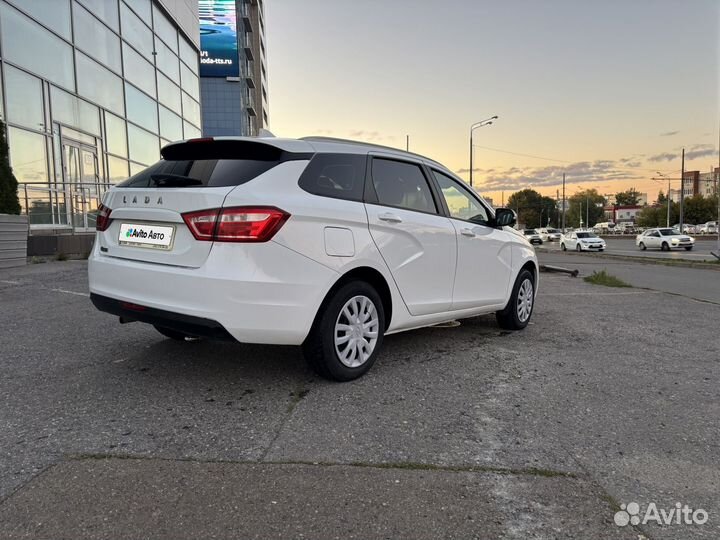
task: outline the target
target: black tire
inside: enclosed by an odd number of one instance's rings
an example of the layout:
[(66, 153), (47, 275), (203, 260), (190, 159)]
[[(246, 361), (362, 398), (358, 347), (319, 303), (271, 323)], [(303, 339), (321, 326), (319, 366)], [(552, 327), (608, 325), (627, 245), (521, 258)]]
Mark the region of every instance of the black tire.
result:
[[(518, 276), (514, 285), (511, 296), (505, 308), (501, 311), (496, 312), (496, 319), (499, 326), (504, 329), (511, 330), (520, 330), (526, 327), (530, 320), (534, 309), (534, 278), (532, 273), (526, 269), (523, 269)], [(530, 313), (524, 321), (521, 320), (518, 313), (518, 297), (521, 287), (526, 280), (529, 280), (533, 288), (533, 301), (531, 306)]]
[(567, 249), (563, 241), (560, 246), (562, 251), (567, 251)]
[(648, 250), (647, 249), (647, 248), (643, 242), (640, 242), (639, 246), (642, 251)]
[[(382, 301), (376, 290), (369, 284), (363, 281), (353, 281), (342, 286), (328, 299), (324, 302), (318, 313), (308, 336), (302, 346), (304, 356), (309, 366), (319, 375), (327, 379), (344, 382), (355, 379), (365, 374), (372, 366), (382, 345), (385, 327), (385, 317)], [(372, 302), (377, 313), (378, 327), (376, 342), (371, 354), (362, 364), (356, 367), (349, 367), (342, 362), (335, 347), (335, 326), (346, 303), (356, 296), (364, 296)]]
[(669, 245), (665, 242), (663, 242), (661, 246), (661, 251), (670, 251), (670, 249)]
[(179, 341), (185, 341), (185, 337), (195, 337), (188, 334), (175, 330), (155, 325), (153, 325), (154, 327), (159, 333), (168, 338)]
[(692, 246), (686, 246), (685, 249), (686, 251), (690, 251), (692, 250)]
[(602, 252), (605, 250), (602, 248), (600, 248), (599, 251)]
[(582, 249), (580, 243), (577, 243), (576, 246), (576, 250), (577, 252), (581, 252)]

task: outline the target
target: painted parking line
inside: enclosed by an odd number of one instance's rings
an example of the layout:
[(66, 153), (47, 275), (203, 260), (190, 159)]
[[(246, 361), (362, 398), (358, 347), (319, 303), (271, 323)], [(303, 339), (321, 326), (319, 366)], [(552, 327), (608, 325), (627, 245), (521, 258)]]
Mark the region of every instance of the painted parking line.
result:
[(19, 281), (5, 280), (0, 280), (0, 284), (1, 283), (12, 285), (19, 285), (20, 283)]
[(75, 295), (77, 296), (90, 297), (89, 293), (75, 292), (77, 291), (71, 291), (63, 289), (50, 289), (51, 291), (56, 292), (67, 294)]

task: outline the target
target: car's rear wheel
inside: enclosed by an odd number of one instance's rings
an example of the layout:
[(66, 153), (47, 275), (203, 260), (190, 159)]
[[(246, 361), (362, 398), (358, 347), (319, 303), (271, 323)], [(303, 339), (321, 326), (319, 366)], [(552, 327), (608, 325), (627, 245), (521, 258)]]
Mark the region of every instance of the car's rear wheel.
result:
[(642, 242), (640, 242), (639, 245), (640, 249), (644, 251), (647, 249), (644, 243)]
[(526, 327), (531, 317), (534, 306), (534, 281), (533, 274), (525, 268), (520, 273), (513, 287), (511, 296), (505, 308), (501, 311), (496, 312), (496, 320), (501, 328), (511, 330), (519, 330)]
[(382, 343), (385, 325), (383, 304), (377, 292), (370, 284), (360, 281), (353, 281), (339, 288), (321, 309), (303, 346), (303, 353), (310, 367), (321, 376), (332, 380), (345, 381), (356, 379), (364, 374), (372, 367)]
[(158, 332), (164, 336), (174, 340), (183, 341), (187, 338), (193, 338), (194, 336), (175, 330), (167, 328), (161, 326), (153, 325)]

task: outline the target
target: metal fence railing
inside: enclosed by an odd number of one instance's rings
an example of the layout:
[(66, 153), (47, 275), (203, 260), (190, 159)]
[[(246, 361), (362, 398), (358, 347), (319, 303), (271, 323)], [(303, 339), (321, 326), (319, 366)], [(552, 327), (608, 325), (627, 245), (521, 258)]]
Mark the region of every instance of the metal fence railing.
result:
[(52, 184), (37, 182), (21, 182), (18, 188), (22, 214), (27, 216), (31, 228), (67, 228), (80, 231), (94, 229), (96, 222), (97, 210), (103, 195), (111, 186), (107, 184), (97, 183), (70, 183), (56, 186)]

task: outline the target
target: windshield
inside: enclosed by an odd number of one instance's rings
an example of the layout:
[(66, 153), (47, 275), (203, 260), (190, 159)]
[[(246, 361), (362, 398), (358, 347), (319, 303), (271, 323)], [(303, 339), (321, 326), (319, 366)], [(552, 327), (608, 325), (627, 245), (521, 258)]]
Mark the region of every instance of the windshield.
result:
[(552, 234), (560, 233), (561, 232), (557, 229), (547, 229), (547, 233)]
[(674, 235), (679, 233), (677, 232), (679, 231), (668, 228), (663, 228), (665, 229), (659, 229), (660, 234), (664, 236), (669, 236)]
[(577, 233), (578, 238), (597, 238), (599, 237), (595, 234), (590, 232), (579, 232), (581, 233)]
[(529, 235), (537, 234), (535, 230), (533, 229), (526, 229), (525, 231), (524, 229), (524, 234)]

